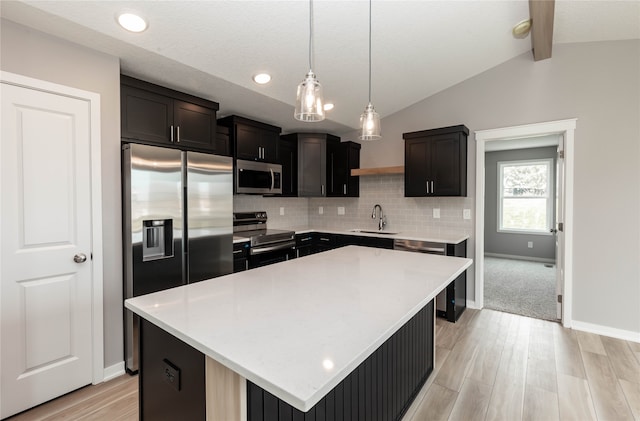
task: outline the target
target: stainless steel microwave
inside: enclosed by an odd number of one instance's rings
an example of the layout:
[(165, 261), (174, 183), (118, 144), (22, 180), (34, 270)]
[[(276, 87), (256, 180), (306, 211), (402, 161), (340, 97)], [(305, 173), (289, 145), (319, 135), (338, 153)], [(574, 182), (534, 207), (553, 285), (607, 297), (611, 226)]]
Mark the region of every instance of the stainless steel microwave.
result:
[(237, 160), (235, 172), (235, 192), (239, 194), (282, 194), (282, 166), (278, 164), (241, 160)]

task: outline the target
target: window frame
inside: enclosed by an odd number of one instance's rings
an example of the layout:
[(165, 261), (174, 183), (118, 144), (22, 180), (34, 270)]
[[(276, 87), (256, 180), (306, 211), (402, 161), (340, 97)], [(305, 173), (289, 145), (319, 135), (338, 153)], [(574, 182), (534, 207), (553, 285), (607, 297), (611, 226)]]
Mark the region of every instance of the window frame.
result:
[[(537, 159), (502, 161), (497, 161), (497, 182), (498, 186), (497, 197), (497, 232), (502, 233), (526, 234), (535, 235), (545, 235), (549, 236), (553, 234), (551, 231), (554, 221), (554, 203), (555, 199), (554, 170), (555, 162), (554, 158), (541, 158)], [(547, 186), (546, 207), (547, 209), (546, 228), (541, 230), (537, 229), (514, 229), (502, 227), (503, 217), (503, 192), (503, 167), (522, 165), (520, 166), (533, 165), (538, 165), (542, 163), (547, 164)], [(534, 197), (522, 197), (519, 199), (536, 198)]]

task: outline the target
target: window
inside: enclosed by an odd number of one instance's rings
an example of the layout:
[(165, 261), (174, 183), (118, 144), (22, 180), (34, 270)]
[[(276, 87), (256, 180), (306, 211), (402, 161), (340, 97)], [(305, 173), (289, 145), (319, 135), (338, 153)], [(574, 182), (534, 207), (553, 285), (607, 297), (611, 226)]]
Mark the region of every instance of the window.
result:
[(542, 160), (498, 162), (498, 232), (507, 232), (549, 234), (553, 221), (553, 175), (552, 171), (553, 159), (540, 159)]

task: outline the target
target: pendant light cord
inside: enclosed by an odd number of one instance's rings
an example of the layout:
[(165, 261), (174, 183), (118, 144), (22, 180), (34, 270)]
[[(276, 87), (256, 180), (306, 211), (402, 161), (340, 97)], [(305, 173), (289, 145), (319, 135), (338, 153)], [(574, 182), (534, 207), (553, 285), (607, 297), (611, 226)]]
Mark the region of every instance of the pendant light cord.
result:
[(371, 26), (372, 17), (371, 10), (371, 4), (372, 0), (369, 0), (369, 104), (371, 104), (371, 51), (371, 33), (372, 35)]
[(309, 32), (310, 30), (309, 37), (309, 69), (311, 72), (313, 68), (312, 64), (312, 60), (313, 38), (313, 0), (310, 0), (309, 9)]

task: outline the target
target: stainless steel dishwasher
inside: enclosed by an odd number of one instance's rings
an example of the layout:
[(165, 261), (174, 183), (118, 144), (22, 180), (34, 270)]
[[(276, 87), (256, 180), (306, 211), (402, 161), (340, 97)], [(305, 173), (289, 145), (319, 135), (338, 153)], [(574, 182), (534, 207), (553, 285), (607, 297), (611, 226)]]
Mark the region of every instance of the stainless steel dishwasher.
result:
[[(406, 251), (440, 255), (446, 256), (446, 244), (442, 243), (415, 240), (399, 239), (394, 239), (394, 250)], [(447, 309), (446, 288), (436, 296), (436, 313), (440, 315), (446, 314)]]

